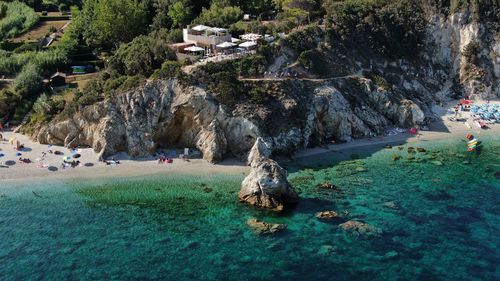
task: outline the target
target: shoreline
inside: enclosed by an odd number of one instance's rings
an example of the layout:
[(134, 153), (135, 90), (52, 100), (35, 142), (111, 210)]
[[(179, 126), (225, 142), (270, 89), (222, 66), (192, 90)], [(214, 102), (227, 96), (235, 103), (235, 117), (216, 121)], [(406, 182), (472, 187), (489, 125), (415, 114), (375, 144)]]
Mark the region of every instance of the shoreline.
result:
[[(13, 156), (17, 153), (7, 141), (0, 141), (0, 153), (5, 154), (0, 160), (3, 164), (9, 160), (15, 164), (4, 168), (0, 168), (0, 182), (10, 183), (14, 184), (19, 183), (60, 180), (65, 181), (74, 180), (97, 179), (101, 178), (105, 179), (123, 177), (155, 176), (165, 174), (207, 176), (216, 174), (221, 175), (247, 175), (251, 168), (246, 166), (244, 161), (236, 159), (227, 159), (220, 163), (214, 165), (201, 159), (193, 159), (186, 161), (175, 159), (173, 164), (160, 164), (152, 157), (145, 159), (131, 159), (120, 160), (121, 164), (115, 166), (102, 163), (98, 161), (98, 155), (90, 148), (78, 149), (76, 153), (81, 154), (81, 162), (90, 166), (62, 169), (58, 167), (62, 161), (62, 157), (71, 155), (71, 150), (60, 146), (48, 146), (33, 142), (28, 137), (10, 132), (3, 133), (4, 139), (8, 140), (14, 137), (25, 145), (26, 149), (21, 156), (29, 158), (34, 162), (29, 164), (24, 164), (17, 162), (18, 156)], [(446, 107), (437, 107), (434, 112), (442, 118), (430, 125), (428, 131), (420, 131), (416, 136), (405, 132), (393, 136), (373, 137), (354, 140), (350, 142), (338, 144), (332, 144), (322, 147), (303, 149), (296, 152), (292, 159), (285, 160), (278, 158), (280, 162), (287, 162), (331, 152), (353, 149), (365, 149), (376, 146), (381, 146), (395, 144), (413, 143), (442, 140), (448, 138), (459, 138), (464, 139), (466, 134), (470, 133), (481, 139), (481, 136), (500, 135), (500, 124), (491, 125), (489, 130), (480, 129), (472, 125), (470, 129), (462, 122), (453, 122), (447, 119), (450, 115), (446, 113)], [(38, 163), (35, 159), (48, 150), (59, 151), (65, 155), (47, 154), (46, 159), (42, 160), (45, 166), (37, 168)], [(58, 169), (54, 172), (50, 172), (46, 166), (51, 166)]]

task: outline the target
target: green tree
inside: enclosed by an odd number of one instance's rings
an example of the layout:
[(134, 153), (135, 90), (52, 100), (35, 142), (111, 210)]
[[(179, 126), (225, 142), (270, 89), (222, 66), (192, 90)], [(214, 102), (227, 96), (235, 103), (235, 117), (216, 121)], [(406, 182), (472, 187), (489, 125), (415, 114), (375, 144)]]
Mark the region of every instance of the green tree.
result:
[(316, 8), (317, 4), (316, 0), (282, 0), (280, 4), (282, 9), (291, 17), (296, 18), (298, 22), (304, 21), (303, 19), (307, 18), (310, 24), (310, 16), (312, 11)]
[(146, 31), (146, 10), (144, 4), (135, 0), (86, 0), (84, 4), (79, 21), (80, 26), (83, 31), (83, 35), (87, 44), (97, 47), (112, 45), (116, 47), (121, 43), (125, 43), (130, 41), (137, 36)]
[(119, 74), (136, 75), (140, 74), (148, 76), (152, 74), (154, 70), (160, 68), (163, 62), (167, 60), (176, 60), (176, 55), (168, 46), (168, 41), (163, 36), (167, 36), (159, 32), (148, 36), (141, 36), (137, 37), (131, 42), (125, 45), (122, 45), (111, 59), (109, 63), (109, 68)]
[(173, 23), (173, 26), (182, 27), (183, 25), (187, 23), (191, 16), (191, 7), (187, 6), (186, 5), (183, 1), (177, 1), (179, 2), (175, 2), (172, 6), (171, 5), (168, 11), (168, 15), (171, 19)]
[(5, 116), (10, 116), (14, 113), (18, 103), (21, 101), (21, 97), (14, 92), (8, 89), (4, 89), (0, 91), (0, 118), (4, 117)]
[(203, 9), (200, 15), (194, 22), (199, 24), (203, 24), (220, 27), (228, 27), (232, 24), (235, 23), (241, 19), (243, 15), (243, 11), (239, 7), (235, 6), (231, 6), (229, 0), (214, 0), (211, 5), (209, 9)]
[(14, 89), (20, 93), (23, 96), (33, 95), (38, 93), (41, 90), (43, 78), (41, 74), (41, 69), (37, 64), (30, 63), (25, 66), (20, 74), (16, 78), (14, 82)]

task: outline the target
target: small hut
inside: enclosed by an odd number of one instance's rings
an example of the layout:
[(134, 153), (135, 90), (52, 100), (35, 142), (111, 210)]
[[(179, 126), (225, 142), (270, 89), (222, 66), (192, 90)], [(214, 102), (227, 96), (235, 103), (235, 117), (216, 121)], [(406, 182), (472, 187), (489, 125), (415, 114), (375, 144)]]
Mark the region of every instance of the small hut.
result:
[(50, 82), (52, 87), (61, 87), (66, 85), (66, 74), (60, 72), (56, 72), (55, 74), (50, 77)]

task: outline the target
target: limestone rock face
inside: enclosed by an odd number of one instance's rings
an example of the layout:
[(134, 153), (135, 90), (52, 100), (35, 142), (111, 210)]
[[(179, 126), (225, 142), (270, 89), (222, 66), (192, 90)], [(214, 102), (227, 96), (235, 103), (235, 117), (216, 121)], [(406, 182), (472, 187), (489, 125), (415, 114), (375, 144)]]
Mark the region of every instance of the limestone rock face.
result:
[(218, 162), (222, 160), (224, 155), (227, 150), (227, 141), (223, 131), (220, 126), (218, 121), (214, 120), (206, 129), (203, 128), (200, 132), (196, 146), (203, 152), (203, 158), (210, 162)]
[(266, 156), (269, 152), (262, 139), (258, 139), (253, 147), (248, 160), (252, 168), (250, 174), (243, 180), (239, 194), (240, 200), (254, 206), (262, 208), (277, 210), (283, 210), (285, 206), (297, 203), (298, 199), (298, 195), (290, 184), (287, 179), (287, 172), (275, 161)]
[(81, 108), (72, 116), (57, 116), (31, 137), (42, 143), (70, 146), (89, 146), (105, 157), (121, 151), (138, 158), (149, 156), (159, 148), (189, 147), (200, 149), (205, 160), (214, 163), (219, 162), (227, 155), (245, 159), (257, 139), (260, 137), (258, 154), (251, 155), (249, 162), (273, 154), (289, 155), (300, 149), (321, 144), (330, 139), (348, 141), (382, 132), (389, 125), (410, 126), (422, 123), (428, 114), (424, 103), (411, 101), (401, 92), (380, 91), (370, 80), (357, 77), (348, 77), (337, 81), (312, 84), (306, 81), (266, 81), (262, 83), (273, 83), (272, 87), (287, 89), (286, 95), (276, 97), (276, 102), (268, 106), (243, 102), (231, 110), (215, 100), (212, 94), (200, 86), (187, 86), (174, 79), (152, 81), (131, 91), (119, 94), (99, 103)]

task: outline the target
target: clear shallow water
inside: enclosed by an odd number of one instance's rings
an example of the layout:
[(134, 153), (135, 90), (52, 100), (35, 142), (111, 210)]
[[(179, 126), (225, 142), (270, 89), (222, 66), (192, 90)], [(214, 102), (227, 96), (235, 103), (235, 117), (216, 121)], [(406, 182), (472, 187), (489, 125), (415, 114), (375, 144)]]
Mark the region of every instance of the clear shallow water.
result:
[[(425, 144), (426, 153), (407, 154), (407, 148), (380, 149), (356, 155), (352, 152), (333, 153), (289, 164), (290, 179), (301, 192), (302, 201), (293, 212), (279, 216), (250, 209), (236, 202), (236, 194), (243, 176), (216, 176), (208, 178), (165, 176), (86, 182), (63, 182), (8, 186), (2, 183), (0, 202), (0, 280), (500, 280), (500, 212), (499, 181), (494, 175), (500, 168), (500, 145), (498, 137), (487, 140), (480, 156), (464, 153), (464, 142), (454, 140)], [(356, 219), (381, 229), (384, 233), (377, 237), (358, 237), (350, 235), (334, 224), (318, 221), (314, 216), (315, 212), (324, 210), (349, 211), (349, 219)], [(286, 223), (289, 229), (277, 236), (259, 237), (247, 228), (246, 219), (256, 217), (269, 222)], [(339, 186), (340, 191), (319, 190), (316, 185), (327, 181)], [(394, 202), (399, 208), (395, 210), (383, 206), (387, 202)], [(402, 158), (397, 161), (391, 160), (396, 154)]]

